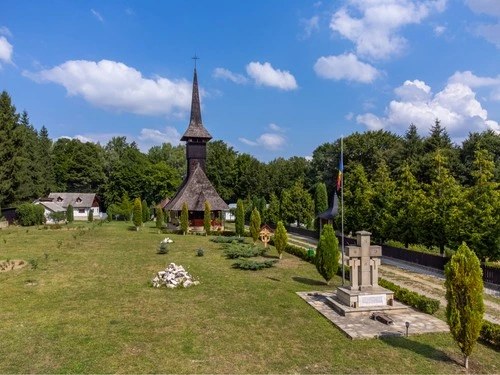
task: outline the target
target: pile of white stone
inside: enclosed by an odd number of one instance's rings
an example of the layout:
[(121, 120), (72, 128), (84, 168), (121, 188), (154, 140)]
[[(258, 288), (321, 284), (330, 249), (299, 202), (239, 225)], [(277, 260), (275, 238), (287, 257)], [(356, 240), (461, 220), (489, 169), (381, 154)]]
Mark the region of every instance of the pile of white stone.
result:
[(168, 288), (175, 288), (180, 286), (184, 287), (188, 287), (192, 285), (198, 285), (200, 281), (193, 280), (192, 276), (187, 273), (183, 266), (170, 263), (167, 268), (163, 271), (159, 271), (152, 281), (153, 287), (158, 287), (165, 286)]

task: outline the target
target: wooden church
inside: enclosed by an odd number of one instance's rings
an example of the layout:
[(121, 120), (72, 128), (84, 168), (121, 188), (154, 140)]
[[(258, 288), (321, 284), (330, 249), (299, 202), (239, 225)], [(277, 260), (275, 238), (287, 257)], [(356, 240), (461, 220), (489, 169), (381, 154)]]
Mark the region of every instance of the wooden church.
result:
[(187, 175), (174, 196), (164, 208), (169, 211), (173, 223), (178, 223), (180, 219), (183, 204), (186, 203), (189, 214), (189, 231), (203, 231), (204, 225), (204, 218), (205, 202), (208, 201), (210, 205), (212, 224), (212, 230), (223, 230), (222, 211), (229, 211), (228, 205), (224, 202), (210, 182), (206, 175), (206, 151), (207, 143), (212, 137), (208, 131), (204, 128), (202, 121), (196, 68), (195, 67), (193, 82), (191, 110), (190, 121), (188, 127), (181, 140), (186, 142)]

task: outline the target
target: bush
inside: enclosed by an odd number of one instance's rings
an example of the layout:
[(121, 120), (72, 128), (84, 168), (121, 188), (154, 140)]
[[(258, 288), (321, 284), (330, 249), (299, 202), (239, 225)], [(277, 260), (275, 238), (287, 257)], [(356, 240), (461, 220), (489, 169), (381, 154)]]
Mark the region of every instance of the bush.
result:
[(228, 243), (226, 244), (235, 243), (243, 243), (245, 239), (237, 236), (230, 236), (226, 237), (221, 236), (217, 237), (214, 237), (209, 240), (215, 243)]
[(385, 288), (392, 290), (394, 293), (394, 298), (399, 301), (406, 304), (416, 308), (418, 310), (431, 315), (435, 313), (439, 309), (440, 305), (440, 301), (435, 299), (424, 296), (417, 293), (401, 287), (393, 283), (383, 279), (379, 279), (379, 285)]
[(500, 349), (500, 325), (489, 322), (485, 320), (483, 320), (482, 326), (480, 334), (480, 339), (488, 343), (498, 349)]
[(272, 267), (279, 260), (273, 259), (275, 260), (257, 261), (246, 259), (238, 259), (232, 266), (233, 268), (247, 270), (252, 270), (254, 271)]
[(70, 223), (72, 223), (74, 220), (74, 209), (72, 205), (70, 203), (67, 207), (66, 214), (66, 220)]
[(204, 256), (204, 250), (203, 248), (199, 248), (197, 251), (197, 256), (202, 257), (200, 256)]
[(263, 255), (266, 250), (265, 248), (260, 248), (256, 246), (245, 244), (239, 243), (229, 244), (229, 247), (224, 250), (224, 254), (228, 259), (247, 258), (259, 256)]
[(161, 241), (159, 246), (158, 249), (157, 254), (167, 254), (169, 250), (168, 248), (168, 244), (165, 242)]
[[(26, 203), (22, 203), (16, 210), (18, 221), (21, 226), (31, 226), (36, 224), (37, 216), (35, 210), (35, 206), (34, 204)], [(43, 211), (43, 206), (39, 205), (37, 206), (40, 206)]]

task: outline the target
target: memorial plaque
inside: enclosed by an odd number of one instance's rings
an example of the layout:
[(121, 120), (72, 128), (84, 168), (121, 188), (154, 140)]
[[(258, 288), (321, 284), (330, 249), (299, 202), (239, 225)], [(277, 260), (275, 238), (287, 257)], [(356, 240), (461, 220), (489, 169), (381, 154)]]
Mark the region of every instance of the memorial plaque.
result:
[(358, 296), (358, 303), (359, 307), (363, 307), (378, 306), (386, 305), (386, 295), (384, 294), (376, 294), (372, 295), (362, 295)]

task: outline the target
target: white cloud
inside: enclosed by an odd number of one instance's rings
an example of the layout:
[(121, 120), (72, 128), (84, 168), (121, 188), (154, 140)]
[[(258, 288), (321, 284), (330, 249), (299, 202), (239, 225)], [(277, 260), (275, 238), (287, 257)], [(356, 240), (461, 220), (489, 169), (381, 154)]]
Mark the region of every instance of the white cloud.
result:
[[(330, 28), (355, 44), (357, 55), (375, 59), (386, 59), (393, 56), (403, 54), (408, 42), (399, 32), (402, 28), (410, 24), (418, 24), (432, 13), (443, 11), (447, 0), (426, 0), (422, 1), (412, 0), (347, 0), (347, 5), (341, 8), (333, 14), (330, 24)], [(359, 15), (359, 17), (352, 16), (352, 14)]]
[(142, 129), (138, 138), (141, 141), (151, 141), (158, 144), (169, 143), (175, 146), (176, 145), (180, 144), (181, 134), (174, 127), (168, 126), (164, 128), (164, 132), (156, 129), (152, 129), (144, 128)]
[(465, 2), (470, 8), (472, 10), (477, 13), (483, 13), (488, 15), (500, 17), (500, 3), (496, 0), (465, 0)]
[(347, 121), (351, 121), (353, 119), (354, 115), (354, 113), (352, 112), (347, 113), (344, 117)]
[(24, 75), (38, 82), (52, 82), (64, 86), (70, 96), (80, 95), (87, 101), (97, 107), (146, 115), (159, 115), (184, 113), (190, 109), (192, 84), (186, 80), (172, 80), (157, 76), (152, 79), (144, 78), (140, 72), (122, 63), (108, 60), (102, 60), (98, 62), (79, 60), (72, 60), (50, 69), (40, 71), (36, 73), (24, 72)]
[(446, 27), (441, 25), (439, 25), (434, 27), (434, 34), (438, 36), (439, 36), (445, 33), (446, 29)]
[(500, 74), (495, 77), (483, 77), (477, 76), (470, 71), (459, 72), (457, 71), (448, 79), (448, 83), (461, 83), (472, 88), (476, 88), (479, 89), (484, 88), (488, 88), (492, 90), (489, 94), (489, 99), (496, 101), (500, 101)]
[(104, 22), (104, 19), (100, 13), (93, 9), (91, 9), (91, 12), (98, 21), (103, 22)]
[(268, 125), (268, 129), (273, 132), (271, 133), (267, 132), (262, 134), (254, 141), (250, 140), (246, 138), (238, 138), (243, 143), (253, 147), (257, 147), (259, 146), (271, 150), (278, 150), (282, 148), (285, 144), (286, 140), (283, 134), (285, 133), (285, 129), (276, 124), (272, 123)]
[(4, 36), (0, 36), (0, 62), (11, 63), (12, 61), (13, 46), (9, 42)]
[(248, 78), (240, 74), (237, 74), (233, 73), (227, 69), (223, 68), (215, 68), (212, 74), (214, 78), (218, 78), (225, 79), (229, 80), (237, 84), (244, 84), (248, 82)]
[(282, 90), (294, 90), (298, 88), (296, 81), (293, 75), (286, 71), (282, 71), (278, 69), (274, 69), (270, 63), (266, 62), (262, 64), (259, 62), (251, 62), (246, 66), (246, 70), (249, 76), (253, 78), (256, 84), (278, 88)]
[(269, 123), (269, 128), (270, 130), (275, 132), (284, 133), (285, 131), (285, 130), (276, 124), (275, 123), (271, 123), (270, 125)]
[(351, 53), (337, 56), (320, 57), (316, 62), (314, 66), (314, 69), (317, 75), (323, 78), (337, 80), (344, 80), (342, 79), (364, 83), (372, 83), (380, 74), (376, 68), (369, 64), (359, 61), (356, 55)]
[(4, 35), (8, 37), (12, 37), (13, 36), (11, 32), (6, 26), (2, 26), (1, 28), (0, 26), (0, 35)]
[(267, 133), (263, 133), (258, 139), (258, 143), (264, 147), (271, 150), (277, 150), (282, 148), (282, 147), (285, 143), (285, 138), (278, 134)]
[(320, 31), (319, 30), (319, 16), (315, 15), (308, 19), (301, 19), (300, 22), (303, 28), (303, 32), (301, 36), (300, 37), (301, 39), (305, 39), (309, 38), (312, 34), (314, 32)]
[(493, 44), (498, 48), (500, 48), (500, 22), (499, 22), (495, 24), (484, 24), (477, 26), (476, 31), (477, 34), (483, 37), (489, 42)]
[(401, 86), (395, 89), (396, 99), (391, 101), (385, 112), (385, 117), (380, 117), (368, 112), (357, 117), (357, 122), (365, 125), (371, 129), (378, 129), (387, 128), (401, 132), (405, 131), (411, 122), (418, 127), (420, 134), (427, 134), (429, 128), (434, 122), (437, 117), (453, 138), (459, 139), (471, 131), (482, 131), (486, 129), (500, 130), (499, 124), (495, 121), (488, 119), (488, 114), (476, 97), (476, 93), (468, 86), (462, 83), (448, 83), (443, 90), (433, 95), (430, 87), (421, 81), (407, 81)]

